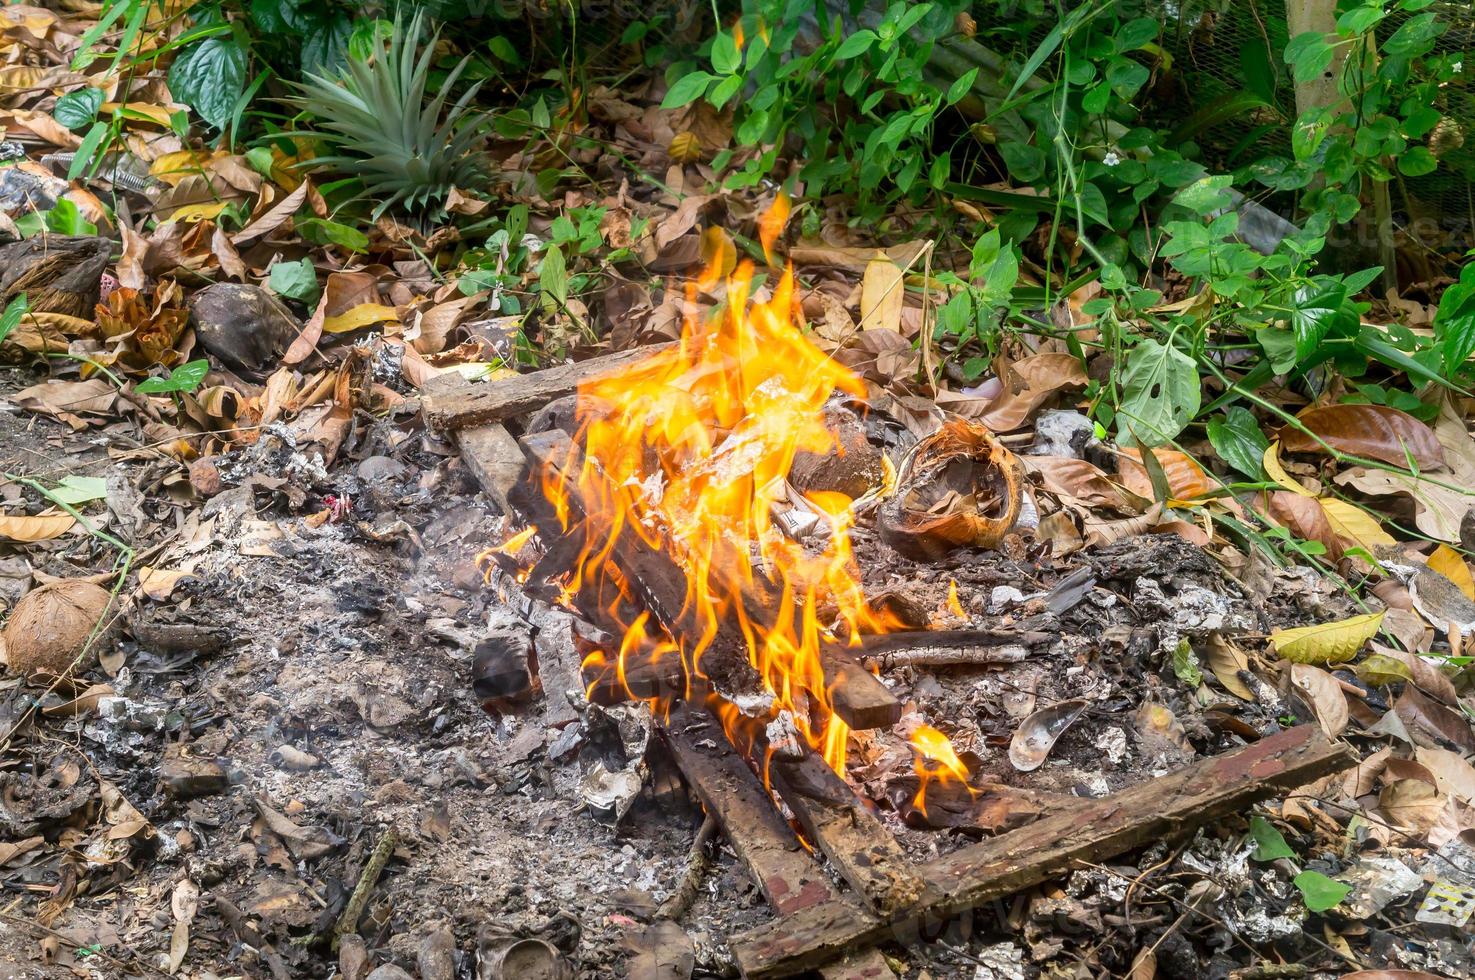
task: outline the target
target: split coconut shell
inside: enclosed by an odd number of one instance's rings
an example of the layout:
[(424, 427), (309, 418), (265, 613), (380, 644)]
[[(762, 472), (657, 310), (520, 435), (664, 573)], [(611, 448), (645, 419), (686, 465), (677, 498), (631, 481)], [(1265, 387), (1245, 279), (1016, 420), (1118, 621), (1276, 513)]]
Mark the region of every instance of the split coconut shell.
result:
[(4, 644), (10, 670), (28, 676), (54, 676), (63, 673), (85, 652), (76, 669), (85, 670), (96, 662), (98, 652), (108, 639), (101, 635), (89, 645), (88, 641), (109, 612), (111, 593), (97, 584), (78, 580), (64, 580), (40, 587), (26, 594), (16, 605), (4, 632)]
[(996, 440), (984, 425), (956, 418), (916, 444), (899, 467), (896, 493), (882, 504), (877, 517), (882, 540), (899, 553), (915, 560), (936, 561), (959, 547), (995, 548), (1017, 521), (1022, 507), (1024, 469), (1017, 457)]

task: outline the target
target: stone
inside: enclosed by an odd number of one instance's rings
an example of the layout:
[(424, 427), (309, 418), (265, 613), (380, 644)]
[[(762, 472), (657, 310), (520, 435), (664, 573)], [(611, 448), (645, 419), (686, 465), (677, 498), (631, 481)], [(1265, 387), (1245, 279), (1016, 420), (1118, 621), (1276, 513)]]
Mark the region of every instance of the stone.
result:
[(302, 330), (298, 320), (284, 304), (265, 289), (252, 285), (223, 282), (206, 287), (193, 296), (190, 305), (197, 338), (204, 349), (232, 369), (250, 373), (263, 372), (283, 355)]

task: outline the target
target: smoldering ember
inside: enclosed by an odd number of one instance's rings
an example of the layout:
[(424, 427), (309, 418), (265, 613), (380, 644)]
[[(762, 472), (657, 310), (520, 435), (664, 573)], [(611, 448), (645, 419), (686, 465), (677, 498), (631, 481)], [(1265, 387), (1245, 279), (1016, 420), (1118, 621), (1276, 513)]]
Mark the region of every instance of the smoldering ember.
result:
[(1275, 3), (745, 3), (658, 5), (70, 0), (0, 12), (0, 978), (531, 980), (618, 978), (1416, 980), (1475, 976), (1475, 274), (1465, 54), (1475, 17), (1461, 5), (1405, 0)]

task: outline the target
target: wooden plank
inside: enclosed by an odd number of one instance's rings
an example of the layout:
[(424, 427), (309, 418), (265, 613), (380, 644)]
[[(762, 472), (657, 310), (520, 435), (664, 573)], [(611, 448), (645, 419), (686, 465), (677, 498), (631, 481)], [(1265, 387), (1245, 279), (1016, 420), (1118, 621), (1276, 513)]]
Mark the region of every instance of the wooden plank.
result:
[(880, 820), (855, 795), (847, 783), (812, 752), (797, 761), (774, 757), (768, 765), (772, 785), (797, 818), (808, 839), (819, 847), (834, 868), (877, 911), (885, 915), (934, 899), (929, 885), (916, 874), (912, 862)]
[[(827, 902), (850, 906), (858, 915), (866, 912), (855, 897), (841, 894), (793, 834), (768, 795), (744, 761), (737, 756), (717, 724), (694, 725), (690, 716), (680, 711), (663, 731), (680, 769), (708, 812), (714, 815), (735, 852), (778, 916), (790, 915)], [(890, 980), (895, 976), (878, 950), (857, 950), (850, 956), (821, 970), (824, 980)]]
[(574, 393), (580, 383), (623, 369), (649, 356), (672, 347), (673, 342), (611, 353), (569, 364), (558, 365), (530, 373), (488, 382), (470, 382), (436, 385), (422, 395), (422, 407), (427, 420), (436, 428), (452, 430), (498, 422), (534, 411), (561, 397)]
[(508, 501), (508, 495), (519, 480), (526, 464), (521, 448), (516, 439), (499, 422), (462, 428), (454, 436), (464, 462), (483, 489), (498, 507), (504, 516), (514, 512)]
[(825, 646), (820, 649), (821, 666), (831, 706), (835, 714), (852, 729), (863, 730), (889, 727), (899, 721), (905, 707), (878, 678), (854, 659), (849, 650), (836, 646)]
[(1345, 745), (1330, 743), (1314, 725), (1296, 727), (1067, 812), (1049, 816), (1017, 830), (974, 844), (917, 868), (921, 878), (937, 892), (933, 900), (888, 914), (857, 913), (853, 903), (826, 902), (732, 938), (731, 946), (743, 976), (754, 979), (797, 975), (861, 946), (919, 935), (920, 928), (1006, 896), (1072, 869), (1078, 861), (1098, 862), (1246, 808), (1253, 802), (1350, 766), (1354, 757)]

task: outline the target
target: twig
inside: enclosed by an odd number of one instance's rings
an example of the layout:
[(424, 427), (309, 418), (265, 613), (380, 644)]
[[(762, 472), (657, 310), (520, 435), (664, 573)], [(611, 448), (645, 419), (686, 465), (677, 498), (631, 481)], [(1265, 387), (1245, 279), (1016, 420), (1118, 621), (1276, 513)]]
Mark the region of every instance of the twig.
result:
[(707, 846), (719, 828), (713, 814), (709, 811), (696, 835), (690, 850), (685, 872), (675, 891), (657, 908), (656, 919), (679, 920), (689, 909), (696, 897), (701, 881), (706, 875), (710, 863), (706, 851)]
[(334, 929), (332, 948), (336, 951), (342, 937), (356, 932), (369, 897), (389, 860), (398, 841), (398, 836), (394, 828), (389, 828), (381, 835), (365, 865), (353, 892)]
[(931, 646), (879, 654), (862, 657), (865, 661), (879, 664), (883, 670), (906, 666), (966, 666), (1001, 665), (1019, 663), (1029, 658), (1028, 650), (1022, 645), (1008, 645), (992, 647), (962, 646), (950, 646), (944, 641)]

